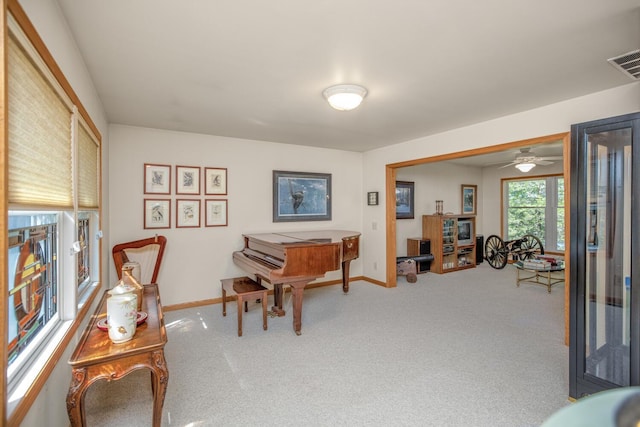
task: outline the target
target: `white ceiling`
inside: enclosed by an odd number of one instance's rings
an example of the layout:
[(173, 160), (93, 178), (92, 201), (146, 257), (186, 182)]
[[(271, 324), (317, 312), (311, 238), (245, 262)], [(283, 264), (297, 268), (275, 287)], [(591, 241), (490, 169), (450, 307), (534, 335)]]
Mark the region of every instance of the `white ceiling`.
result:
[[(630, 83), (631, 79), (607, 63), (607, 59), (640, 48), (640, 0), (486, 0), (482, 1), (422, 0), (270, 0), (58, 0), (88, 67), (111, 123), (357, 151), (366, 151)], [(321, 95), (326, 87), (341, 83), (358, 83), (370, 91), (360, 108), (350, 112), (332, 111)]]

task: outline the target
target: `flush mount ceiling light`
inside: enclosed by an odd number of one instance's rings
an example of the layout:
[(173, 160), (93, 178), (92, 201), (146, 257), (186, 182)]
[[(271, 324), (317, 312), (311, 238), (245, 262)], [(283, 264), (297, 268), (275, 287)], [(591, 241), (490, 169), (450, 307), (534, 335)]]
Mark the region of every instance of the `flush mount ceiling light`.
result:
[(515, 165), (516, 168), (522, 172), (525, 173), (531, 170), (532, 169), (536, 166), (535, 163), (530, 163), (526, 162), (528, 163), (520, 163)]
[(323, 91), (323, 95), (334, 109), (342, 111), (347, 111), (352, 110), (358, 107), (367, 93), (367, 90), (361, 86), (349, 84), (342, 84), (329, 87)]

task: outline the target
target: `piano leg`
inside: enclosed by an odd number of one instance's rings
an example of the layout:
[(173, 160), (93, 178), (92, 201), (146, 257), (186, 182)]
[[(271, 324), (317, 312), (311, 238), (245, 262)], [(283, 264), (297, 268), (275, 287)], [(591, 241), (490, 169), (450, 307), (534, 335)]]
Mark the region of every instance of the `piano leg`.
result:
[(285, 315), (285, 311), (282, 308), (282, 300), (284, 295), (284, 291), (282, 289), (282, 283), (277, 284), (273, 286), (273, 307), (270, 309), (279, 316), (277, 317), (281, 317)]
[(296, 334), (297, 335), (301, 335), (301, 316), (303, 301), (303, 294), (305, 286), (310, 282), (306, 281), (304, 282), (296, 282), (290, 284), (291, 288), (293, 303), (293, 328)]
[(350, 264), (351, 260), (347, 260), (342, 262), (342, 275), (343, 287), (343, 291), (345, 294), (349, 292), (349, 272)]
[[(282, 308), (283, 302), (283, 293), (282, 284), (273, 284), (274, 305), (271, 310), (274, 313), (279, 317), (285, 316), (285, 312)], [(264, 279), (260, 275), (256, 275), (256, 280), (258, 284), (262, 285), (262, 280)]]
[(285, 316), (285, 312), (283, 309), (283, 284), (274, 284), (274, 305), (271, 310), (279, 317)]

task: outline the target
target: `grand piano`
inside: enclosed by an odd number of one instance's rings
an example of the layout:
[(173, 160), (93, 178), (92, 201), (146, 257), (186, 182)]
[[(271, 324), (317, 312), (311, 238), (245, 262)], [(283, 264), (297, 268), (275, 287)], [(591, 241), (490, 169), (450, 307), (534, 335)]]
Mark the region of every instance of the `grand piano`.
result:
[(312, 281), (323, 276), (328, 272), (342, 268), (343, 291), (348, 294), (350, 261), (359, 257), (359, 232), (336, 230), (310, 231), (251, 234), (243, 235), (245, 244), (244, 249), (233, 253), (233, 259), (236, 265), (255, 276), (258, 282), (264, 280), (272, 284), (274, 289), (274, 312), (283, 317), (285, 313), (282, 307), (283, 293), (283, 284), (291, 287), (293, 305), (293, 329), (298, 336), (301, 332), (301, 317), (304, 287)]

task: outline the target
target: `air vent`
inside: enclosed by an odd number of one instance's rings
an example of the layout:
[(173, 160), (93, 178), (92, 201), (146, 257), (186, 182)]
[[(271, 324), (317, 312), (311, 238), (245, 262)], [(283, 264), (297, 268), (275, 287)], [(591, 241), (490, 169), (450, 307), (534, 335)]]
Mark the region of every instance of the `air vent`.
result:
[(624, 74), (634, 80), (640, 80), (640, 49), (612, 58), (608, 59), (608, 62), (618, 69)]

